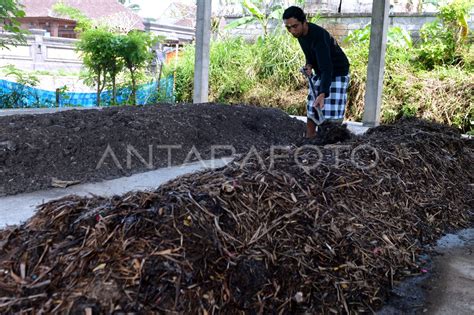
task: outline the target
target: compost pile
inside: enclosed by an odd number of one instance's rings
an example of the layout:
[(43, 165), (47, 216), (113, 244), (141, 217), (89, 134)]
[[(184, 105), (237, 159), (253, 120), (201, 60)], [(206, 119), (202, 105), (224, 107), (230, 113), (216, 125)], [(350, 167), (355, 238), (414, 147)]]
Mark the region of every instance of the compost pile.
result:
[[(274, 108), (264, 108), (253, 106), (214, 104), (207, 104), (161, 104), (145, 106), (126, 106), (81, 110), (69, 110), (52, 114), (22, 115), (0, 117), (0, 196), (40, 190), (56, 187), (53, 182), (87, 183), (126, 176), (159, 168), (191, 162), (198, 154), (203, 159), (210, 159), (214, 156), (230, 155), (229, 151), (221, 148), (230, 147), (238, 153), (245, 152), (252, 146), (259, 150), (268, 149), (271, 144), (282, 145), (293, 143), (303, 137), (305, 127), (303, 122), (289, 116), (281, 110)], [(213, 152), (213, 146), (222, 146)]]
[(168, 183), (153, 192), (139, 192), (107, 199), (98, 197), (87, 199), (72, 196), (46, 204), (24, 225), (3, 230), (0, 235), (0, 313), (19, 311), (89, 313), (151, 313), (174, 312), (190, 314), (285, 313), (352, 313), (374, 311), (381, 307), (392, 286), (405, 277), (420, 274), (423, 270), (417, 258), (441, 233), (472, 225), (474, 204), (474, 144), (449, 128), (420, 121), (403, 121), (395, 125), (374, 128), (364, 136), (343, 143), (344, 147), (335, 145), (290, 147), (247, 154), (226, 167), (187, 176)]

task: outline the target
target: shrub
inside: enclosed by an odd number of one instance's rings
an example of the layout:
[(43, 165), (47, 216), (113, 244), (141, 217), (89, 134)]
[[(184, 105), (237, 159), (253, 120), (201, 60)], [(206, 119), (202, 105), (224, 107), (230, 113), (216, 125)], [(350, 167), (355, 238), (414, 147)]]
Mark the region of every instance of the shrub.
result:
[(473, 6), (472, 0), (455, 0), (444, 6), (440, 7), (438, 16), (435, 21), (425, 24), (420, 31), (421, 45), (417, 50), (418, 60), (423, 68), (432, 69), (438, 65), (455, 65), (463, 63), (463, 58), (466, 49), (470, 45), (466, 45), (469, 31), (467, 20), (468, 13)]

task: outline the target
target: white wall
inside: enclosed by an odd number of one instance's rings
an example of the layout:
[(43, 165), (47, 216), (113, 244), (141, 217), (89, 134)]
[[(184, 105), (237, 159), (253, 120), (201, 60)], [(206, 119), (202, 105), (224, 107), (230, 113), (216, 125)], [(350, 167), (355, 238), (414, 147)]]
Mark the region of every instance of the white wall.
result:
[(44, 36), (44, 30), (36, 34), (27, 36), (27, 45), (23, 45), (15, 47), (11, 46), (0, 50), (0, 66), (11, 64), (23, 70), (43, 70), (50, 71), (62, 69), (67, 71), (76, 72), (80, 71), (83, 62), (75, 50), (75, 45), (76, 39), (60, 38), (56, 38)]
[[(213, 0), (212, 4), (213, 14), (220, 16), (231, 15), (239, 15), (244, 13), (241, 6), (238, 1), (224, 0)], [(306, 11), (312, 12), (331, 13), (337, 13), (340, 4), (340, 0), (306, 0), (304, 7)], [(341, 13), (371, 13), (373, 0), (342, 0)], [(418, 12), (418, 7), (422, 0), (391, 0), (392, 12), (403, 13), (414, 13)], [(292, 5), (295, 5), (296, 1), (286, 0), (273, 0), (274, 4), (278, 3), (285, 7)]]
[[(372, 6), (373, 0), (342, 0), (341, 7), (341, 13), (370, 13), (372, 10)], [(340, 4), (340, 0), (307, 0), (305, 7), (310, 10), (314, 10), (317, 12), (337, 12)], [(418, 7), (422, 0), (391, 0), (390, 2), (392, 6), (392, 12), (403, 13), (413, 13), (418, 12)]]

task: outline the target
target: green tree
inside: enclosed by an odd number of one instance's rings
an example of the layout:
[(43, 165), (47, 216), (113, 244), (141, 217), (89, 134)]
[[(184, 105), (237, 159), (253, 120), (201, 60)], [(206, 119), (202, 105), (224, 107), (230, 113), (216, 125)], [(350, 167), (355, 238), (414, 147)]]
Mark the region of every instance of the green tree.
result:
[(53, 11), (62, 16), (67, 17), (75, 21), (76, 21), (76, 26), (75, 30), (77, 33), (81, 33), (92, 28), (93, 22), (92, 20), (88, 18), (85, 14), (78, 9), (66, 5), (62, 2), (57, 2), (53, 7)]
[(92, 76), (92, 80), (97, 87), (97, 105), (99, 106), (101, 102), (100, 95), (106, 86), (108, 82), (112, 81), (112, 103), (115, 104), (116, 98), (116, 77), (126, 68), (129, 72), (131, 79), (131, 88), (132, 92), (130, 97), (131, 103), (136, 104), (136, 94), (138, 78), (138, 74), (153, 58), (152, 48), (158, 39), (149, 33), (137, 31), (132, 31), (125, 35), (111, 32), (104, 27), (100, 27), (88, 30), (81, 34), (80, 40), (77, 45), (77, 49), (82, 56), (84, 64)]
[(21, 3), (20, 5), (17, 0), (0, 0), (0, 27), (5, 31), (13, 33), (13, 35), (5, 39), (0, 39), (0, 48), (8, 48), (7, 45), (17, 45), (26, 43), (25, 35), (29, 32), (20, 28), (21, 24), (17, 19), (24, 17), (25, 13), (22, 9)]
[[(117, 52), (120, 48), (118, 35), (112, 33), (103, 28), (97, 28), (88, 30), (82, 33), (79, 41), (77, 44), (77, 49), (82, 56), (84, 64), (93, 75), (95, 83), (97, 87), (97, 106), (100, 106), (101, 100), (100, 95), (107, 83), (107, 75), (111, 75), (112, 79), (115, 85), (115, 76), (121, 70), (120, 67), (121, 62)], [(115, 102), (115, 86), (114, 84), (113, 98)]]
[(121, 35), (120, 45), (118, 53), (120, 57), (123, 61), (125, 66), (129, 71), (131, 76), (132, 86), (131, 101), (136, 105), (136, 97), (137, 81), (136, 74), (138, 70), (144, 67), (153, 59), (153, 55), (151, 49), (157, 41), (157, 38), (148, 33), (137, 31), (132, 31), (125, 35)]
[(116, 81), (117, 75), (122, 71), (124, 67), (124, 63), (122, 58), (120, 58), (121, 43), (121, 39), (119, 35), (116, 35), (110, 38), (109, 47), (110, 51), (109, 52), (110, 59), (106, 66), (106, 70), (112, 81), (112, 105), (116, 105), (116, 93), (117, 95)]
[(452, 65), (462, 63), (462, 55), (464, 50), (468, 49), (468, 33), (469, 29), (467, 21), (469, 11), (474, 7), (474, 0), (454, 0), (445, 5), (439, 6), (439, 12), (435, 21), (425, 24), (420, 31), (421, 43), (418, 53), (418, 59), (424, 67), (431, 69), (439, 65)]

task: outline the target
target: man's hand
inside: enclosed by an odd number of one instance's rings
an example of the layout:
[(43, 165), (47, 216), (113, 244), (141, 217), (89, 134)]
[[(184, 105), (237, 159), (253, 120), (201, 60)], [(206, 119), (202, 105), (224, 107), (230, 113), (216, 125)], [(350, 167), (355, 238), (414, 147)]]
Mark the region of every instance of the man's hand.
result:
[(314, 107), (318, 107), (322, 109), (324, 108), (324, 105), (325, 93), (321, 93), (321, 95), (320, 93), (314, 102), (313, 105)]

